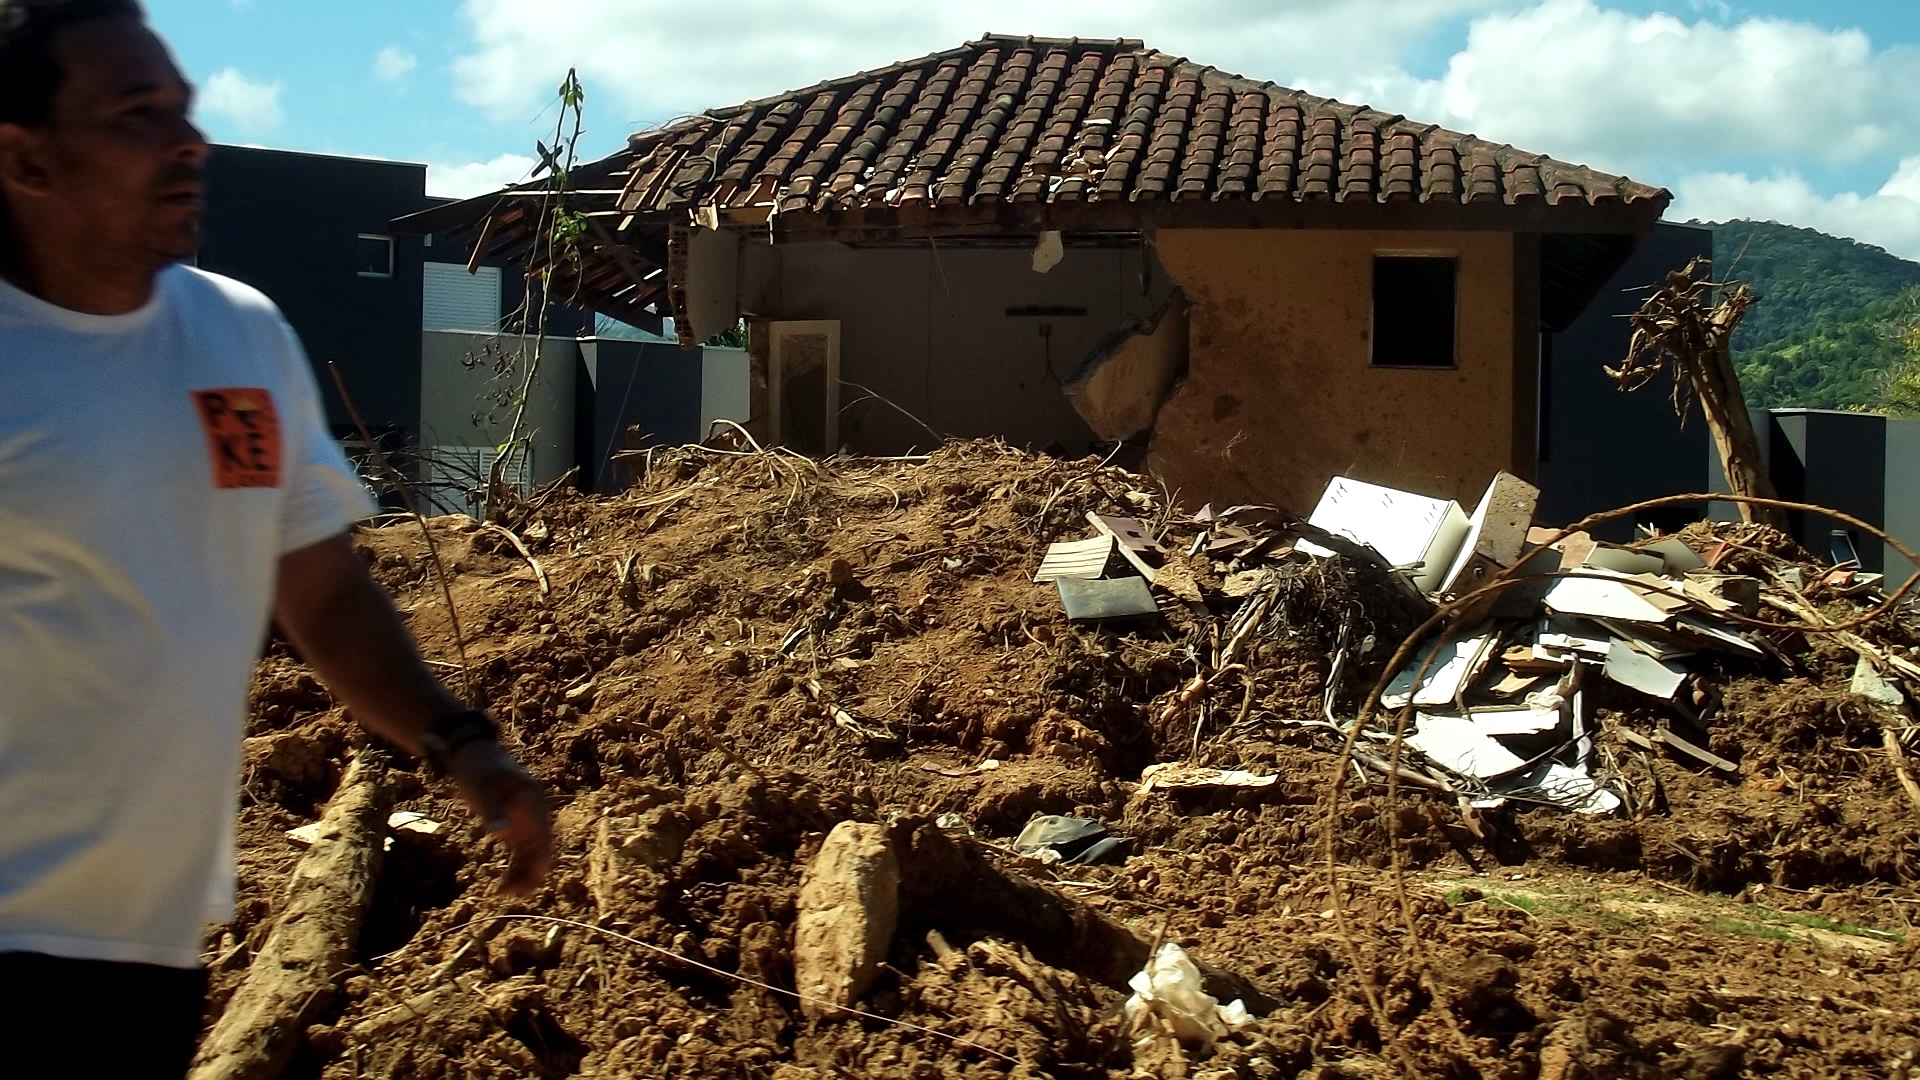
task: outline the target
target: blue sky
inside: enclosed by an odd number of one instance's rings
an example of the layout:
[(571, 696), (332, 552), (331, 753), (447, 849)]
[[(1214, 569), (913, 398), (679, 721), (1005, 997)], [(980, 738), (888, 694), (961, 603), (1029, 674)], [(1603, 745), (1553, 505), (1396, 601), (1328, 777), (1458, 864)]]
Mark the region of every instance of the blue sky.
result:
[(151, 17), (202, 91), (201, 123), (220, 141), (427, 162), (436, 193), (469, 195), (515, 179), (530, 164), (533, 140), (551, 135), (553, 88), (570, 65), (580, 67), (589, 97), (587, 154), (608, 153), (633, 129), (955, 45), (983, 32), (1132, 37), (1215, 66), (1375, 106), (1664, 185), (1676, 191), (1675, 218), (1760, 216), (1853, 236), (1920, 260), (1920, 4), (1909, 0), (1145, 0), (975, 0), (970, 5), (881, 7), (847, 0), (288, 0), (147, 0)]

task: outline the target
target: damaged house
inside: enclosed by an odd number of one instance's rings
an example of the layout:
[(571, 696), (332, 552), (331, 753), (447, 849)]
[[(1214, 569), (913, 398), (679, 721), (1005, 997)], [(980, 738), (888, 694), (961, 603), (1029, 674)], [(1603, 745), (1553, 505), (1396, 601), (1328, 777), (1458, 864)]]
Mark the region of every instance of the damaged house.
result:
[[(947, 436), (985, 436), (1077, 454), (1122, 439), (1148, 448), (1148, 465), (1188, 502), (1264, 502), (1305, 513), (1336, 474), (1470, 502), (1497, 471), (1533, 476), (1541, 442), (1543, 339), (1571, 324), (1650, 232), (1671, 198), (1667, 191), (1392, 115), (1225, 73), (1133, 42), (988, 37), (959, 48), (636, 133), (622, 152), (572, 171), (570, 208), (587, 216), (578, 258), (558, 261), (554, 294), (646, 329), (669, 317), (688, 346), (748, 320), (756, 436), (809, 452), (903, 453)], [(415, 214), (399, 226), (481, 247), (481, 255), (539, 264), (542, 195), (538, 184)]]

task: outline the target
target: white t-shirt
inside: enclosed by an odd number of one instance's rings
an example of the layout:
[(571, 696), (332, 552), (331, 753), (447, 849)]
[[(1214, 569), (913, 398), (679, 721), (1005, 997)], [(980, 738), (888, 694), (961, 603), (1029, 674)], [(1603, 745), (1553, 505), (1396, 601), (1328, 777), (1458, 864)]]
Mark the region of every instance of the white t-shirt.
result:
[(233, 848), (240, 752), (251, 673), (268, 626), (279, 556), (336, 535), (372, 510), (371, 500), (325, 428), (302, 349), (272, 303), (249, 286), (175, 266), (159, 274), (152, 302), (126, 316), (90, 316), (51, 305), (0, 281), (0, 950), (183, 967), (197, 966), (203, 925), (230, 917), (233, 900)]

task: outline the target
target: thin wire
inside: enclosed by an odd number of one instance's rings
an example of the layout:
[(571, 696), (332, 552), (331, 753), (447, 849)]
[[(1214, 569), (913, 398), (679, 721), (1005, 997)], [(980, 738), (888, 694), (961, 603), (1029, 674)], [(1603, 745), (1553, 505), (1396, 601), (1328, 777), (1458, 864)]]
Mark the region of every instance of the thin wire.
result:
[(552, 923), (600, 933), (702, 971), (806, 1003), (820, 1005), (840, 1012), (944, 1039), (956, 1045), (977, 1050), (1015, 1065), (1024, 1064), (1019, 1059), (973, 1041), (908, 1021), (887, 1017), (785, 989), (697, 961), (639, 939), (602, 927), (580, 921), (545, 915), (503, 915), (491, 917), (482, 921), (491, 922), (519, 920)]

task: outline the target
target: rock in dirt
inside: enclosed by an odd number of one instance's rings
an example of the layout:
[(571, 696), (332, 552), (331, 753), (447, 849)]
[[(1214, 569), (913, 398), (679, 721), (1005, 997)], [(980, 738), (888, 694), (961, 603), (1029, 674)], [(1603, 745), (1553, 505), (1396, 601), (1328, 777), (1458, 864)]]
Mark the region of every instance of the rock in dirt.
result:
[(1560, 1021), (1546, 1037), (1540, 1051), (1539, 1080), (1602, 1080), (1606, 1078), (1629, 1078), (1633, 1080), (1652, 1080), (1663, 1075), (1651, 1057), (1633, 1036), (1630, 1026), (1608, 1012), (1596, 1010)]
[(668, 806), (655, 808), (643, 814), (605, 818), (597, 826), (590, 854), (587, 879), (590, 890), (603, 917), (619, 909), (622, 884), (633, 878), (638, 871), (664, 872), (679, 861), (683, 847), (696, 824), (677, 808)]
[(859, 1000), (871, 986), (890, 945), (899, 917), (900, 869), (885, 826), (844, 821), (833, 829), (804, 875), (799, 895), (794, 954), (796, 981), (806, 1015), (819, 1019)]

